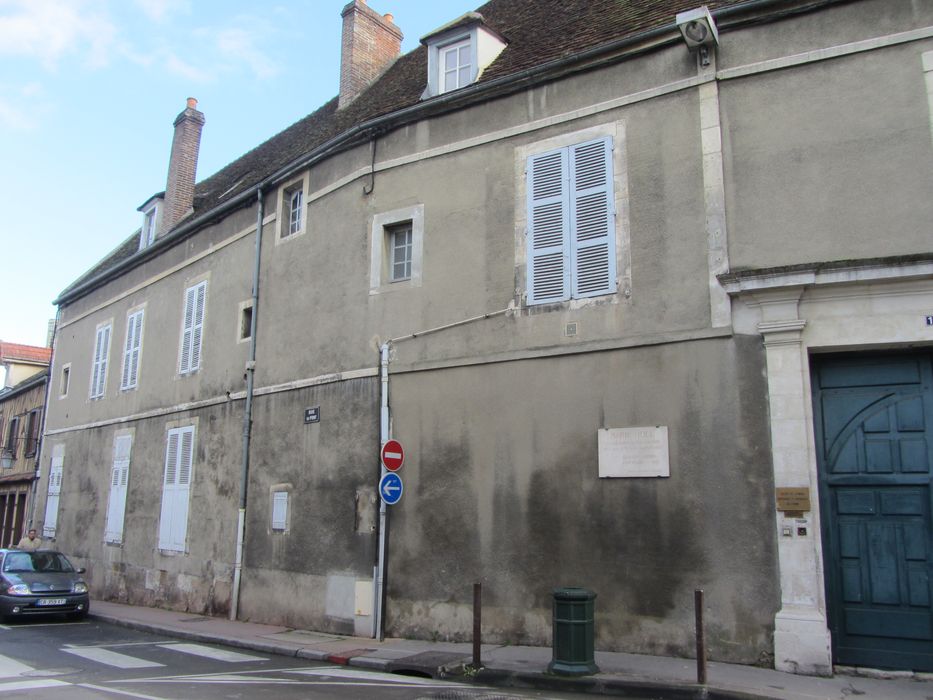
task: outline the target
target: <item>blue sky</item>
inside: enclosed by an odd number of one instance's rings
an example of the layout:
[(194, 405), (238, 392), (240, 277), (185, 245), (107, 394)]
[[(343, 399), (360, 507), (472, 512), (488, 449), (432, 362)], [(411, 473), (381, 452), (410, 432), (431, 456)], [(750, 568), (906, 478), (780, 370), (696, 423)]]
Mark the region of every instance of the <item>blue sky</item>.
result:
[[(199, 181), (326, 102), (339, 91), (340, 12), (348, 0), (272, 0), (262, 3), (233, 0), (0, 0), (0, 340), (37, 345), (45, 344), (47, 324), (56, 311), (51, 302), (60, 291), (138, 228), (142, 218), (136, 207), (164, 187), (174, 119), (191, 95), (206, 116), (198, 167)], [(391, 14), (404, 33), (403, 53), (416, 47), (421, 36), (481, 4), (481, 0), (368, 0), (374, 11)]]

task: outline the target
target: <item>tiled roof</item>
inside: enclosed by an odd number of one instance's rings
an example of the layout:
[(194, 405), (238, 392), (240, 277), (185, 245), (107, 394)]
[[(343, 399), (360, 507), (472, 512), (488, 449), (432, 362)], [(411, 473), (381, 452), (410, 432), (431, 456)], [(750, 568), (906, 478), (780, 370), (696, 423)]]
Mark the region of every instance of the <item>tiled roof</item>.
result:
[(18, 344), (0, 341), (0, 362), (4, 363), (11, 362), (19, 362), (31, 364), (49, 364), (51, 356), (51, 348)]
[[(656, 27), (672, 25), (677, 13), (704, 4), (701, 0), (491, 0), (477, 9), (487, 25), (507, 39), (507, 46), (480, 78), (479, 85), (518, 74), (528, 69), (612, 42), (635, 36)], [(420, 46), (401, 57), (352, 103), (338, 112), (336, 96), (315, 111), (197, 184), (194, 199), (194, 217), (202, 215), (247, 191), (299, 158), (362, 123), (419, 104), (427, 79), (427, 48)], [(60, 296), (66, 300), (85, 283), (137, 254), (138, 232), (129, 238), (97, 265), (69, 286)], [(739, 0), (707, 0), (706, 5), (712, 10), (726, 6), (741, 4)], [(178, 222), (183, 227), (191, 218)]]

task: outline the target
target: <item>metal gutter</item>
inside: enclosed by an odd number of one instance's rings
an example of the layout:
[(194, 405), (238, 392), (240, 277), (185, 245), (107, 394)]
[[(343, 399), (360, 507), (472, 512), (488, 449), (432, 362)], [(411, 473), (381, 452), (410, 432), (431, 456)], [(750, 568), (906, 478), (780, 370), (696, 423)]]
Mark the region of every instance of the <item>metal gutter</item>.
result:
[[(226, 202), (183, 224), (151, 245), (73, 289), (63, 293), (52, 302), (60, 306), (78, 298), (180, 242), (228, 212), (248, 205), (257, 189), (267, 190), (301, 170), (368, 139), (373, 130), (385, 131), (422, 118), (432, 117), (513, 93), (534, 85), (611, 64), (682, 40), (675, 21), (660, 26), (504, 76), (477, 83), (462, 89), (436, 96), (362, 122), (320, 144), (307, 153), (263, 178)], [(715, 20), (726, 20), (725, 27), (736, 26), (745, 22), (732, 20), (734, 16), (775, 6), (780, 9), (779, 16), (808, 11), (824, 6), (855, 1), (851, 0), (816, 0), (801, 6), (788, 7), (788, 0), (749, 0), (711, 12)]]

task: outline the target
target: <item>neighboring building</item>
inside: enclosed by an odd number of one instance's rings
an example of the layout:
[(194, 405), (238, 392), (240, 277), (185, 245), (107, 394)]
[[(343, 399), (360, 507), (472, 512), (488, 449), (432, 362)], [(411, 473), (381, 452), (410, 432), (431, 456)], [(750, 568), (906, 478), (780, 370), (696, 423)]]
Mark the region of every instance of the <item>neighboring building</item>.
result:
[(0, 341), (0, 365), (5, 371), (4, 388), (9, 388), (40, 372), (46, 371), (49, 366), (51, 357), (51, 348), (18, 344)]
[(7, 369), (7, 377), (20, 377), (20, 382), (0, 390), (0, 548), (15, 545), (25, 532), (29, 507), (33, 499), (32, 486), (36, 479), (42, 432), (42, 422), (51, 349), (0, 342), (0, 360)]
[[(485, 642), (550, 644), (552, 588), (574, 584), (595, 590), (597, 648), (688, 656), (693, 653), (693, 590), (705, 589), (710, 658), (824, 675), (837, 663), (933, 671), (933, 488), (933, 197), (933, 4), (901, 0), (709, 2), (711, 16), (682, 0), (494, 0), (423, 38), (420, 49), (397, 58), (400, 33), (392, 22), (356, 0), (345, 7), (341, 95), (195, 186), (195, 166), (203, 116), (192, 99), (177, 119), (166, 190), (144, 202), (142, 229), (61, 293), (38, 510), (45, 535), (87, 567), (95, 596), (332, 632), (462, 640), (471, 637), (471, 583), (483, 581)], [(380, 443), (390, 434), (405, 445), (402, 498), (381, 526), (377, 490)]]

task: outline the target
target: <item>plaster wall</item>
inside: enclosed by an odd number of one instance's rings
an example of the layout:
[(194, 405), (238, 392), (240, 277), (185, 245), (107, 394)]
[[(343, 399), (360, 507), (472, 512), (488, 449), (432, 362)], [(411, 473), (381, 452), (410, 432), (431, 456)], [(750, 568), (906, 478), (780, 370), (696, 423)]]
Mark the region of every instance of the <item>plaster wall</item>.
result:
[[(237, 479), (240, 450), (241, 409), (232, 402), (211, 409), (47, 436), (42, 458), (42, 472), (47, 475), (54, 445), (64, 444), (64, 462), (56, 532), (52, 543), (87, 568), (92, 595), (137, 605), (158, 605), (201, 613), (222, 614), (229, 604), (235, 539)], [(196, 432), (189, 503), (186, 552), (170, 552), (159, 549), (159, 527), (167, 429), (194, 424)], [(123, 540), (119, 545), (104, 541), (115, 433), (133, 435)], [(36, 513), (40, 526), (46, 510), (48, 482), (44, 479), (38, 493)]]
[[(551, 629), (551, 590), (560, 586), (582, 586), (596, 591), (596, 648), (690, 656), (692, 647), (692, 595), (697, 587), (706, 590), (712, 659), (751, 663), (768, 658), (773, 618), (779, 602), (774, 533), (770, 519), (772, 483), (761, 342), (741, 336), (608, 352), (391, 375), (394, 434), (406, 447), (405, 496), (391, 511), (387, 634), (462, 641), (470, 639), (472, 582), (484, 585), (484, 639), (496, 643), (549, 645)], [(598, 479), (597, 428), (667, 425), (670, 436), (670, 478)]]
[[(242, 390), (245, 386), (243, 374), (249, 345), (239, 342), (240, 302), (250, 298), (254, 236), (247, 228), (236, 228), (243, 222), (236, 216), (184, 243), (69, 306), (63, 307), (62, 319), (56, 336), (52, 378), (54, 390), (50, 402), (47, 429), (52, 431), (124, 417)], [(179, 375), (179, 361), (186, 288), (203, 280), (208, 280), (200, 368), (191, 374)], [(138, 384), (136, 389), (121, 390), (128, 313), (143, 308), (144, 314)], [(104, 397), (88, 399), (97, 326), (110, 322), (112, 328)], [(60, 395), (61, 367), (70, 364), (69, 389), (66, 396)], [(212, 250), (217, 243), (232, 241), (228, 245)], [(208, 256), (197, 257), (208, 250)]]
[(930, 135), (930, 116), (920, 54), (933, 48), (933, 40), (923, 40), (745, 78), (723, 81), (720, 86), (724, 140), (726, 196), (730, 226), (729, 254), (733, 269), (782, 266), (805, 262), (904, 255), (929, 251), (928, 223), (933, 217), (933, 202), (928, 195), (933, 187), (933, 153)]
[[(361, 378), (260, 397), (255, 403), (253, 417), (253, 457), (250, 468), (249, 504), (244, 572), (241, 593), (241, 616), (293, 627), (369, 636), (372, 631), (371, 611), (359, 611), (354, 604), (358, 585), (370, 591), (365, 601), (371, 608), (373, 570), (376, 554), (377, 497), (379, 434), (379, 379)], [(288, 517), (285, 529), (273, 531), (271, 519), (272, 492), (288, 491)], [(320, 422), (304, 423), (304, 409), (319, 407)]]

